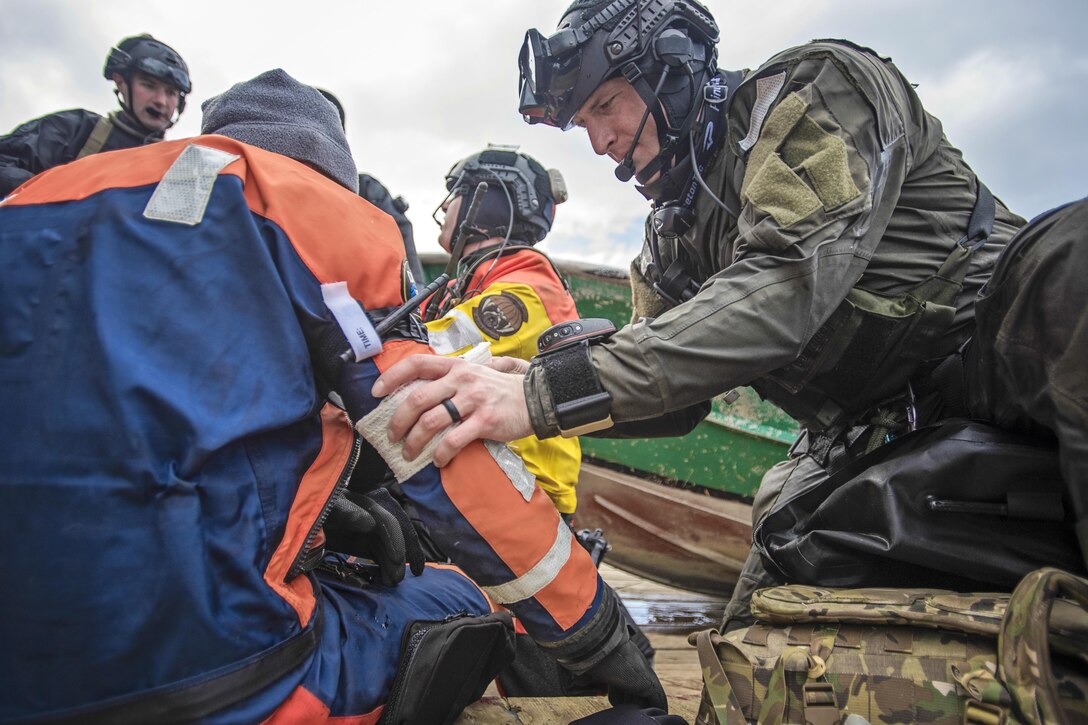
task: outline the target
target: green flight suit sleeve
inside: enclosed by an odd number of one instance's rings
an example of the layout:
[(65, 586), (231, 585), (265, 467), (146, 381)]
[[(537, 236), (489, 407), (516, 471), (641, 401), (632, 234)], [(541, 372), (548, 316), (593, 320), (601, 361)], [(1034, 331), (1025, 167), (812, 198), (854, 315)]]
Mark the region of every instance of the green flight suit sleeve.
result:
[[(862, 275), (892, 213), (910, 163), (909, 135), (921, 136), (924, 129), (911, 116), (925, 114), (906, 81), (891, 67), (856, 50), (812, 43), (777, 56), (749, 78), (784, 75), (781, 89), (755, 133), (756, 83), (742, 85), (730, 113), (729, 152), (740, 156), (736, 174), (722, 183), (741, 199), (740, 217), (730, 240), (695, 238), (702, 246), (729, 245), (723, 266), (710, 276), (694, 298), (653, 318), (636, 321), (591, 350), (602, 387), (613, 396), (612, 417), (617, 422), (650, 418), (704, 401), (793, 361)], [(527, 385), (530, 415), (538, 434), (555, 432), (550, 399), (538, 374)], [(746, 153), (741, 140), (754, 137), (758, 138)], [(721, 227), (700, 218), (700, 229)]]

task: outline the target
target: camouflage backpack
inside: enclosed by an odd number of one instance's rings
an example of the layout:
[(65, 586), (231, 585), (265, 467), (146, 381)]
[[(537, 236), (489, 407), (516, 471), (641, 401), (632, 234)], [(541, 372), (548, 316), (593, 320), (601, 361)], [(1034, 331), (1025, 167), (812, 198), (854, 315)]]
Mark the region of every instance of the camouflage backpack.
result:
[(783, 586), (757, 591), (751, 606), (758, 623), (723, 635), (712, 629), (692, 636), (703, 670), (704, 687), (697, 725), (727, 725), (801, 723), (806, 725), (920, 723), (938, 725), (1024, 723), (1088, 723), (1088, 581), (1057, 569), (1044, 568), (1027, 575), (1012, 594), (962, 594), (949, 591), (894, 589), (822, 589), (805, 586)]

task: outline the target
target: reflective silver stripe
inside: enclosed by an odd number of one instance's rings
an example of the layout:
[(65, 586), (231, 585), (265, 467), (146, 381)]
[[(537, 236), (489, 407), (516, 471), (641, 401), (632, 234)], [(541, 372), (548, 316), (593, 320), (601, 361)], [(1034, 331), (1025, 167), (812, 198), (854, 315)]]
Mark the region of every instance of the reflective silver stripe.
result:
[(749, 130), (745, 138), (738, 143), (739, 147), (746, 152), (754, 146), (758, 139), (763, 124), (771, 104), (782, 88), (784, 84), (786, 74), (784, 71), (773, 76), (761, 78), (756, 81), (757, 97), (751, 114)]
[(554, 543), (545, 555), (530, 571), (514, 580), (498, 585), (481, 587), (495, 602), (505, 605), (528, 599), (552, 582), (569, 558), (572, 536), (569, 526), (560, 518)]
[(530, 500), (535, 489), (536, 478), (526, 467), (522, 459), (504, 444), (489, 440), (484, 440), (485, 446), (496, 462), (505, 473), (527, 503)]
[(143, 213), (146, 218), (196, 226), (202, 219), (215, 181), (221, 170), (240, 157), (217, 149), (189, 144), (171, 166), (157, 186)]
[(444, 330), (434, 331), (429, 331), (428, 336), (430, 345), (435, 352), (440, 355), (448, 355), (467, 347), (474, 346), (484, 341), (482, 334), (473, 322), (462, 310), (454, 309), (445, 316), (453, 319), (454, 323)]

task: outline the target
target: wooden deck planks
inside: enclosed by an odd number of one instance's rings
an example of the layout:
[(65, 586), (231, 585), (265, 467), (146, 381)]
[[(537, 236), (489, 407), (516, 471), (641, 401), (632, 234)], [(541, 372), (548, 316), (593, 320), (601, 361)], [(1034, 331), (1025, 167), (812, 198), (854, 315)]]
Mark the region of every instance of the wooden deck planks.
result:
[[(671, 588), (620, 570), (605, 563), (601, 568), (602, 577), (618, 592), (646, 633), (656, 651), (655, 669), (669, 698), (670, 711), (693, 723), (698, 706), (701, 686), (701, 672), (695, 649), (686, 642), (689, 631), (714, 626), (725, 603), (702, 594)], [(560, 698), (502, 698), (493, 684), (481, 700), (469, 706), (457, 721), (456, 725), (550, 725), (569, 722), (609, 707), (606, 697)], [(647, 621), (640, 614), (674, 610), (704, 612), (701, 618), (712, 623), (693, 627), (688, 617), (679, 622), (672, 621), (666, 616)]]

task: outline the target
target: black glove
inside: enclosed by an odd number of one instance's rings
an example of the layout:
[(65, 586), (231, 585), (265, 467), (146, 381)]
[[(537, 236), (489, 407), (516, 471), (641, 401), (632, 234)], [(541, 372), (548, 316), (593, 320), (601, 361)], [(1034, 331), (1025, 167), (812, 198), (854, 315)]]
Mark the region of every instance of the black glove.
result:
[(403, 509), (383, 487), (364, 494), (347, 490), (336, 500), (325, 524), (326, 548), (332, 551), (371, 559), (379, 565), (383, 584), (392, 586), (402, 581), (405, 575), (405, 564), (409, 565), (413, 574), (417, 576), (423, 572), (424, 557), (415, 528)]
[(611, 652), (607, 656), (584, 673), (583, 677), (591, 679), (607, 686), (608, 699), (612, 705), (632, 704), (642, 708), (659, 708), (667, 712), (667, 697), (656, 674), (635, 642), (629, 637)]

